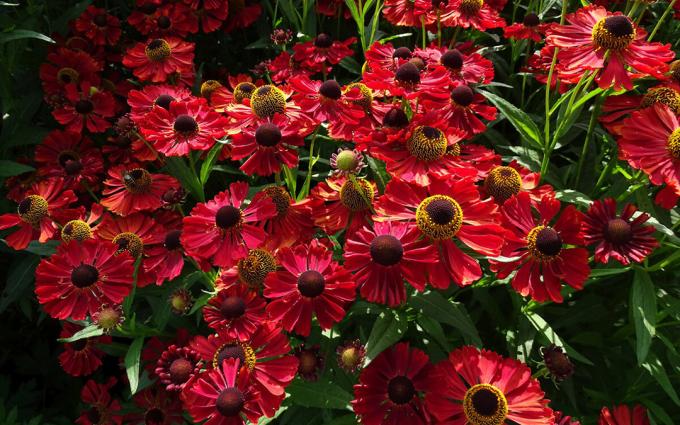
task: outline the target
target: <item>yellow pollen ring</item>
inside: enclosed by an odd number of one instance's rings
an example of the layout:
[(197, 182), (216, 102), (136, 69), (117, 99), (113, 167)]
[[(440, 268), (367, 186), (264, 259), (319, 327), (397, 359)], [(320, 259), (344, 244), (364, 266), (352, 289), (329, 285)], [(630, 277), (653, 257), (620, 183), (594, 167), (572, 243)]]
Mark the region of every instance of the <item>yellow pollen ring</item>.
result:
[(432, 239), (437, 240), (444, 240), (449, 239), (455, 236), (461, 228), (463, 220), (463, 212), (459, 204), (453, 198), (443, 195), (433, 195), (423, 200), (416, 209), (416, 223), (421, 232)]
[(372, 90), (362, 83), (352, 83), (347, 85), (344, 91), (346, 93), (355, 88), (358, 88), (362, 96), (362, 98), (358, 100), (352, 101), (356, 104), (360, 106), (365, 110), (369, 110), (372, 104), (373, 99), (373, 95)]
[(92, 237), (92, 231), (88, 223), (81, 220), (71, 220), (65, 224), (61, 231), (61, 237), (64, 242), (68, 242), (72, 240), (83, 241)]
[(340, 190), (340, 199), (343, 205), (353, 212), (362, 211), (368, 209), (374, 198), (374, 193), (373, 188), (370, 183), (363, 179), (355, 179), (357, 180), (348, 179), (343, 185)]
[(649, 89), (643, 97), (641, 104), (641, 108), (646, 108), (658, 103), (668, 106), (676, 115), (680, 115), (680, 93), (671, 87), (657, 87)]
[(503, 424), (508, 412), (508, 404), (505, 396), (502, 391), (490, 384), (477, 384), (468, 389), (464, 397), (463, 404), (464, 413), (469, 424), (472, 425), (499, 425)]
[(150, 42), (145, 48), (145, 53), (148, 59), (152, 61), (159, 61), (163, 60), (167, 58), (171, 55), (172, 50), (168, 42), (162, 39), (155, 39)]
[(480, 11), (484, 4), (484, 0), (463, 0), (460, 5), (460, 9), (463, 14), (470, 15), (474, 15)]
[(213, 357), (213, 361), (212, 362), (213, 368), (218, 368), (219, 366), (218, 362), (220, 354), (224, 348), (232, 346), (240, 346), (244, 354), (244, 363), (248, 370), (252, 371), (256, 363), (257, 359), (254, 351), (252, 347), (248, 344), (244, 342), (239, 342), (235, 341), (235, 342), (223, 344), (217, 349)]
[(114, 237), (112, 241), (113, 243), (118, 245), (120, 249), (116, 250), (118, 255), (124, 251), (128, 251), (133, 258), (137, 258), (142, 254), (143, 250), (143, 242), (139, 236), (134, 233), (130, 232), (123, 232)]
[(419, 160), (429, 162), (435, 161), (441, 158), (446, 154), (448, 141), (443, 133), (439, 130), (432, 127), (422, 126), (418, 126), (413, 132), (406, 144), (407, 149), (411, 155)]
[(635, 38), (635, 29), (631, 34), (616, 35), (607, 30), (606, 25), (607, 19), (614, 18), (618, 18), (618, 16), (612, 16), (601, 19), (593, 26), (592, 37), (593, 42), (596, 46), (606, 50), (612, 50), (617, 51), (625, 49)]
[(505, 166), (498, 166), (489, 173), (484, 182), (484, 187), (489, 195), (493, 196), (496, 201), (501, 203), (520, 192), (522, 180), (521, 176), (518, 171), (511, 167)]
[(671, 156), (676, 159), (680, 160), (680, 127), (678, 127), (670, 134), (667, 143), (667, 149)]
[(286, 108), (286, 97), (283, 91), (272, 85), (265, 85), (256, 89), (252, 94), (250, 98), (252, 112), (260, 118), (272, 117), (276, 113), (284, 113)]
[(37, 195), (28, 195), (18, 206), (18, 214), (22, 220), (32, 225), (38, 225), (42, 219), (49, 214), (48, 203), (44, 197)]
[(258, 289), (262, 286), (265, 279), (268, 274), (276, 270), (276, 262), (271, 253), (263, 249), (255, 249), (250, 251), (247, 257), (240, 260), (237, 265), (238, 275), (239, 280), (251, 289)]

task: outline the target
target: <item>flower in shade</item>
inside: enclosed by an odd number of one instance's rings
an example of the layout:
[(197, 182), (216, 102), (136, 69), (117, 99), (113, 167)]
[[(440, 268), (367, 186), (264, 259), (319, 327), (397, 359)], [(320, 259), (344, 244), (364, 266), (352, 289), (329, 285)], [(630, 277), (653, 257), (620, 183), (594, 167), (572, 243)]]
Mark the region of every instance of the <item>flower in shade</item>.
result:
[[(512, 287), (523, 296), (529, 296), (536, 301), (541, 302), (551, 300), (558, 303), (562, 302), (561, 281), (565, 281), (568, 285), (577, 290), (581, 290), (591, 271), (588, 265), (588, 251), (581, 247), (584, 242), (581, 228), (582, 214), (571, 205), (564, 209), (557, 218), (560, 208), (560, 202), (551, 195), (544, 196), (539, 203), (533, 203), (528, 192), (521, 192), (505, 202), (502, 208), (502, 215), (505, 228), (509, 231), (503, 251), (503, 257), (513, 259), (507, 262), (492, 261), (492, 270), (496, 271), (499, 279), (507, 277), (513, 270), (518, 270), (511, 282)], [(534, 207), (539, 214), (539, 219), (534, 218)]]
[(546, 347), (542, 347), (541, 352), (544, 363), (550, 374), (553, 378), (559, 381), (569, 378), (574, 372), (575, 367), (561, 347), (559, 347), (554, 344), (551, 344)]
[(366, 227), (348, 236), (344, 248), (344, 267), (352, 273), (362, 297), (369, 301), (396, 307), (406, 301), (405, 281), (418, 290), (423, 291), (427, 282), (427, 270), (429, 265), (436, 261), (437, 253), (434, 247), (421, 238), (421, 234), (417, 227), (411, 223), (391, 222), (375, 222), (372, 228)]
[[(547, 44), (559, 48), (558, 58), (560, 78), (577, 79), (589, 71), (595, 72), (598, 85), (604, 89), (613, 86), (616, 91), (624, 88), (633, 90), (632, 77), (638, 78), (649, 75), (661, 79), (669, 68), (667, 63), (674, 59), (675, 55), (670, 46), (646, 41), (647, 35), (646, 31), (620, 12), (609, 12), (603, 7), (592, 5), (580, 9), (566, 16), (567, 25), (555, 24), (547, 31)], [(626, 68), (633, 68), (635, 74)]]
[(101, 385), (93, 380), (88, 380), (83, 387), (81, 391), (81, 398), (82, 402), (90, 406), (87, 410), (83, 411), (75, 423), (79, 425), (99, 425), (103, 424), (116, 425), (121, 425), (124, 417), (121, 413), (121, 405), (119, 400), (111, 398), (110, 389), (116, 385), (116, 379), (112, 377), (105, 383)]
[(384, 423), (422, 425), (429, 424), (431, 412), (426, 411), (423, 400), (423, 394), (427, 392), (434, 382), (430, 379), (431, 367), (427, 354), (416, 348), (411, 349), (406, 341), (389, 348), (378, 355), (360, 374), (358, 384), (354, 385), (354, 399), (351, 403), (360, 423), (364, 425), (379, 425)]
[[(99, 368), (102, 364), (102, 357), (106, 354), (96, 346), (98, 344), (107, 344), (111, 343), (111, 337), (107, 336), (98, 336), (100, 337), (84, 338), (68, 343), (64, 343), (64, 351), (58, 355), (59, 363), (64, 371), (73, 376), (84, 376), (90, 374)], [(72, 323), (63, 321), (62, 324), (62, 329), (60, 333), (60, 338), (68, 338), (84, 328)]]
[(106, 45), (114, 46), (120, 37), (121, 33), (120, 22), (118, 18), (110, 14), (104, 9), (95, 7), (91, 5), (87, 7), (83, 13), (74, 21), (74, 30), (95, 45), (100, 46)]
[(104, 171), (102, 155), (89, 138), (83, 137), (78, 133), (68, 131), (54, 130), (48, 134), (41, 144), (36, 147), (34, 160), (40, 164), (39, 174), (43, 176), (63, 178), (67, 187), (78, 189), (82, 180), (91, 186), (99, 182), (99, 175)]
[(262, 6), (258, 0), (229, 0), (229, 5), (230, 11), (225, 24), (224, 30), (228, 33), (240, 28), (247, 28), (254, 24), (262, 13)]
[(456, 242), (460, 242), (479, 254), (487, 256), (496, 256), (500, 254), (504, 239), (504, 230), (498, 223), (498, 207), (490, 200), (481, 200), (479, 192), (471, 178), (434, 179), (430, 186), (425, 188), (396, 179), (391, 180), (386, 187), (385, 194), (377, 201), (375, 221), (405, 221), (414, 222), (420, 234), (424, 236), (428, 244), (436, 248), (438, 260), (429, 265), (428, 282), (436, 288), (448, 288), (452, 279), (459, 286), (470, 285), (482, 276), (481, 266), (477, 260), (461, 250)]
[(311, 41), (302, 43), (298, 43), (293, 46), (294, 53), (293, 58), (299, 62), (306, 63), (311, 67), (327, 64), (337, 64), (344, 58), (350, 56), (354, 53), (349, 47), (357, 41), (356, 37), (351, 37), (344, 41), (334, 40), (327, 33), (320, 33)]
[(607, 198), (603, 200), (595, 200), (584, 217), (583, 227), (585, 242), (590, 245), (597, 244), (595, 251), (595, 260), (606, 264), (611, 256), (626, 266), (632, 262), (642, 262), (658, 245), (658, 241), (651, 235), (655, 230), (653, 226), (643, 224), (651, 217), (646, 213), (642, 213), (633, 218), (637, 210), (636, 205), (626, 203), (620, 215), (617, 212), (616, 201), (612, 198)]
[(546, 31), (550, 26), (550, 24), (541, 24), (541, 21), (538, 15), (534, 12), (530, 12), (525, 14), (522, 22), (517, 22), (504, 28), (504, 36), (507, 38), (517, 40), (528, 39), (537, 42), (541, 42)]
[(128, 17), (127, 22), (138, 30), (142, 35), (177, 35), (181, 37), (185, 37), (189, 34), (198, 32), (198, 19), (192, 12), (191, 8), (182, 2), (177, 3), (157, 5), (149, 3), (132, 11)]
[(554, 417), (538, 381), (531, 376), (531, 369), (520, 361), (502, 356), (494, 352), (470, 346), (465, 346), (450, 353), (448, 358), (435, 365), (431, 377), (432, 382), (437, 382), (437, 390), (428, 392), (425, 399), (427, 409), (434, 417), (437, 423), (457, 425), (476, 424), (501, 425), (509, 422), (527, 425), (554, 425)]
[(580, 421), (579, 421), (575, 419), (570, 416), (564, 415), (562, 412), (558, 411), (554, 411), (555, 417), (554, 422), (555, 423), (550, 425), (581, 425)]
[(645, 407), (641, 405), (636, 405), (632, 408), (626, 405), (619, 405), (611, 408), (603, 407), (600, 414), (598, 425), (649, 425), (650, 421)]
[(168, 347), (160, 356), (156, 364), (155, 373), (159, 378), (161, 383), (167, 391), (181, 391), (192, 382), (194, 377), (198, 375), (202, 366), (199, 355), (189, 347), (182, 347), (173, 344)]
[(92, 314), (92, 322), (104, 331), (103, 332), (108, 334), (114, 329), (119, 327), (125, 320), (122, 305), (113, 305), (103, 304), (99, 309), (99, 310)]
[(320, 227), (330, 235), (348, 227), (348, 235), (353, 233), (368, 223), (377, 189), (375, 184), (363, 178), (347, 177), (340, 176), (330, 178), (314, 187), (311, 192), (312, 199), (318, 202), (324, 202), (324, 205), (315, 208), (313, 216), (315, 224)]
[(131, 413), (126, 416), (126, 425), (175, 425), (185, 424), (181, 402), (174, 394), (167, 392), (164, 388), (156, 386), (150, 386), (132, 396), (136, 409)]
[(241, 367), (241, 361), (236, 358), (225, 358), (220, 365), (199, 375), (194, 383), (183, 392), (183, 398), (186, 409), (194, 420), (199, 422), (207, 419), (205, 425), (245, 425), (246, 419), (251, 423), (258, 423), (259, 418), (264, 415), (272, 417), (286, 394), (277, 397), (274, 403), (265, 403), (261, 398), (261, 394), (250, 382), (250, 374), (247, 368)]
[(63, 93), (66, 85), (72, 83), (77, 85), (82, 82), (86, 81), (93, 85), (98, 85), (101, 80), (98, 74), (102, 69), (102, 65), (89, 55), (83, 51), (64, 48), (60, 48), (55, 51), (48, 54), (45, 62), (40, 65), (40, 77), (43, 89), (47, 95)]
[(211, 110), (205, 99), (201, 98), (183, 102), (171, 101), (168, 109), (161, 107), (155, 107), (145, 117), (140, 128), (141, 132), (156, 150), (168, 156), (184, 156), (195, 150), (208, 150), (216, 143), (216, 139), (222, 138), (225, 134), (225, 127), (228, 121), (223, 116)]
[(52, 113), (57, 122), (65, 126), (67, 130), (79, 133), (85, 129), (92, 133), (100, 133), (106, 131), (111, 125), (107, 118), (115, 116), (115, 101), (111, 93), (107, 91), (100, 90), (93, 86), (87, 81), (83, 81), (78, 85), (73, 83), (65, 85), (65, 102), (59, 107), (53, 110)]
[(313, 240), (311, 243), (281, 248), (276, 256), (284, 270), (269, 274), (265, 280), (263, 295), (272, 300), (267, 306), (266, 311), (271, 318), (280, 321), (286, 331), (293, 331), (302, 336), (309, 336), (313, 314), (316, 317), (322, 329), (328, 329), (343, 319), (346, 313), (345, 308), (355, 299), (355, 283), (350, 273), (331, 258), (333, 253), (317, 240)]
[(336, 350), (337, 360), (338, 365), (344, 370), (351, 373), (355, 372), (363, 366), (366, 352), (365, 346), (357, 338), (356, 340), (348, 341), (343, 344), (338, 346)]
[(56, 178), (35, 183), (31, 186), (17, 206), (17, 213), (7, 213), (0, 216), (0, 229), (19, 228), (5, 238), (6, 243), (15, 250), (21, 250), (27, 247), (31, 241), (36, 239), (43, 243), (54, 237), (58, 229), (57, 225), (53, 220), (53, 215), (76, 200), (75, 194), (70, 190), (64, 190), (64, 184), (63, 180)]
[(452, 88), (445, 86), (439, 86), (434, 90), (423, 94), (424, 103), (429, 109), (439, 111), (441, 118), (447, 129), (455, 129), (459, 132), (461, 129), (467, 138), (471, 137), (486, 130), (486, 125), (482, 122), (480, 118), (490, 121), (495, 120), (497, 113), (496, 108), (487, 104), (484, 96), (478, 93), (471, 87), (464, 83), (456, 82)]
[(191, 292), (184, 288), (178, 288), (169, 295), (168, 301), (170, 308), (171, 312), (177, 315), (183, 315), (188, 313), (193, 305), (193, 298)]
[(210, 328), (224, 332), (227, 336), (235, 338), (246, 338), (254, 333), (266, 318), (265, 310), (266, 302), (256, 292), (241, 284), (234, 284), (220, 290), (203, 308), (203, 318)]
[(35, 272), (36, 277), (35, 292), (39, 302), (50, 316), (60, 319), (84, 320), (88, 314), (96, 313), (102, 304), (120, 304), (132, 289), (133, 260), (128, 254), (116, 255), (117, 246), (105, 241), (90, 239), (81, 242), (71, 242), (60, 245), (52, 256), (41, 261)]
[(551, 185), (539, 185), (540, 179), (540, 173), (532, 172), (528, 169), (522, 166), (515, 160), (506, 165), (496, 165), (485, 174), (483, 184), (480, 188), (482, 194), (493, 198), (497, 204), (502, 205), (506, 200), (522, 191), (529, 192), (533, 201), (538, 202), (544, 195), (553, 193)]
[(213, 0), (206, 2), (199, 2), (191, 0), (185, 0), (184, 3), (190, 5), (193, 10), (192, 14), (199, 18), (200, 20), (202, 32), (207, 33), (215, 31), (220, 28), (229, 15), (233, 12), (230, 7), (230, 1), (226, 0)]
[(101, 205), (113, 212), (123, 216), (142, 211), (154, 211), (160, 208), (162, 204), (162, 197), (169, 189), (180, 187), (180, 183), (173, 177), (165, 174), (153, 174), (143, 168), (131, 164), (115, 166), (108, 170), (109, 178), (104, 181), (105, 188), (102, 193)]
[(630, 118), (626, 119), (621, 130), (621, 136), (618, 140), (620, 158), (626, 160), (633, 168), (643, 170), (648, 176), (651, 183), (655, 185), (661, 185), (665, 183), (673, 189), (676, 195), (680, 195), (680, 121), (675, 113), (667, 106), (663, 104), (655, 104), (654, 106), (633, 113)]
[(269, 198), (276, 205), (277, 214), (263, 222), (263, 226), (268, 236), (266, 243), (269, 248), (273, 249), (285, 246), (289, 246), (297, 242), (304, 242), (310, 240), (315, 231), (314, 224), (312, 217), (312, 210), (318, 206), (321, 202), (308, 198), (295, 202), (289, 193), (284, 187), (278, 186), (270, 186), (263, 189), (255, 195), (254, 200), (261, 198)]
[(442, 26), (451, 27), (474, 28), (480, 31), (485, 31), (491, 28), (505, 27), (506, 23), (499, 15), (499, 11), (491, 7), (486, 1), (480, 0), (448, 0), (448, 3), (442, 8), (441, 17), (441, 22)]
[(238, 260), (247, 256), (249, 249), (255, 249), (262, 245), (267, 237), (263, 229), (255, 225), (259, 222), (276, 215), (276, 207), (272, 201), (268, 199), (253, 200), (250, 204), (244, 206), (244, 201), (248, 193), (248, 184), (244, 182), (235, 182), (230, 185), (228, 189), (217, 194), (212, 200), (205, 203), (198, 203), (184, 219), (184, 226), (181, 238), (181, 242), (187, 253), (193, 257), (203, 259), (212, 259), (214, 265), (227, 268), (233, 266)]
[(193, 98), (189, 90), (181, 86), (175, 86), (160, 84), (158, 85), (146, 85), (140, 90), (131, 90), (128, 94), (127, 101), (131, 109), (130, 116), (139, 127), (143, 121), (145, 116), (156, 106), (169, 110), (171, 101), (186, 102)]
[(133, 74), (142, 81), (148, 81), (156, 83), (166, 81), (170, 75), (177, 73), (184, 74), (193, 74), (194, 43), (187, 42), (179, 38), (168, 36), (168, 37), (152, 39), (144, 43), (137, 43), (127, 51), (122, 60), (122, 64), (127, 67), (132, 69)]
[(89, 211), (81, 209), (82, 213), (80, 217), (68, 221), (61, 229), (61, 239), (65, 242), (69, 242), (73, 240), (82, 241), (93, 237), (93, 225), (102, 217), (104, 210), (99, 204), (92, 204)]
[(310, 382), (317, 381), (325, 366), (325, 358), (322, 353), (321, 354), (319, 345), (315, 345), (308, 348), (304, 346), (299, 346), (294, 351), (294, 355), (298, 358), (299, 364), (297, 374), (303, 379)]

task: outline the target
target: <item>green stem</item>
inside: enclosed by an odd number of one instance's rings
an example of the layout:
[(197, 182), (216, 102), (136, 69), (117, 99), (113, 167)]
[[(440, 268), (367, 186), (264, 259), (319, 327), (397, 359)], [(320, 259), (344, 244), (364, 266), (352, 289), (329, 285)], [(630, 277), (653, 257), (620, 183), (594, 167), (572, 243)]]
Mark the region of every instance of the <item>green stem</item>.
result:
[(606, 98), (606, 92), (605, 95), (600, 95), (596, 101), (590, 119), (585, 139), (579, 160), (577, 170), (574, 187), (578, 189), (586, 156), (588, 151), (589, 146), (597, 120), (603, 100)]
[(314, 149), (319, 127), (317, 127), (314, 132), (310, 143), (309, 158), (308, 170), (303, 187), (298, 195), (297, 199), (300, 200), (304, 198), (308, 195), (311, 184), (312, 173), (313, 171), (313, 167), (316, 161), (314, 159)]
[(422, 37), (421, 46), (422, 44), (422, 49), (426, 49), (427, 33), (424, 20), (424, 16), (421, 16), (421, 21)]
[(605, 168), (601, 173), (591, 195), (596, 198), (596, 195), (600, 189), (605, 180), (607, 179), (615, 165), (617, 161), (615, 155), (611, 155), (611, 159), (607, 164)]
[(672, 10), (677, 0), (672, 0), (669, 4), (664, 12), (657, 22), (655, 26), (650, 34), (648, 38), (648, 41), (652, 41), (653, 38), (658, 30), (661, 26), (663, 22), (667, 17)]

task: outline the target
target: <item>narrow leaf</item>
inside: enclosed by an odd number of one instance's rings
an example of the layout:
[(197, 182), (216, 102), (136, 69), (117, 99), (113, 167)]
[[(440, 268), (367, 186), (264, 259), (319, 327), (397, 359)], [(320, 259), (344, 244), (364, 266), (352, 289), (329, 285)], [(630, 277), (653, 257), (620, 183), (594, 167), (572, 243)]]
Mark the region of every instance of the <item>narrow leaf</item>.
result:
[(405, 333), (408, 327), (408, 323), (406, 319), (393, 311), (389, 311), (380, 314), (373, 326), (366, 345), (366, 356), (369, 360), (373, 360), (376, 356), (386, 349), (400, 340)]
[(131, 394), (135, 394), (138, 388), (139, 382), (140, 360), (140, 356), (143, 345), (144, 337), (139, 337), (134, 339), (129, 348), (124, 361), (126, 372), (130, 385)]
[(652, 377), (656, 380), (676, 405), (680, 406), (680, 399), (674, 387), (671, 383), (662, 363), (654, 353), (650, 351), (646, 362), (642, 363), (642, 367), (649, 372)]
[(460, 331), (465, 341), (481, 348), (482, 343), (478, 333), (471, 319), (461, 304), (446, 299), (439, 293), (434, 291), (430, 291), (425, 293), (419, 293), (410, 298), (410, 304), (425, 315), (433, 318), (440, 322), (445, 323), (454, 327)]
[(526, 317), (535, 328), (539, 332), (549, 341), (557, 346), (563, 347), (567, 354), (574, 359), (589, 365), (594, 366), (594, 364), (587, 358), (579, 353), (562, 340), (557, 334), (542, 317), (535, 313), (526, 313)]
[(93, 324), (82, 329), (70, 337), (66, 338), (61, 338), (57, 341), (64, 343), (68, 343), (83, 339), (95, 337), (103, 335), (103, 329), (99, 328), (97, 325)]
[(0, 160), (0, 177), (10, 177), (18, 175), (35, 170), (33, 167), (12, 161), (6, 160)]
[(502, 113), (521, 135), (523, 139), (536, 147), (542, 147), (543, 143), (541, 134), (537, 126), (529, 116), (523, 111), (504, 99), (492, 93), (481, 90), (476, 90), (483, 95)]
[(348, 392), (337, 385), (329, 382), (305, 382), (297, 380), (289, 385), (286, 390), (290, 395), (291, 401), (296, 405), (308, 407), (327, 409), (348, 409), (353, 396)]
[(22, 29), (16, 29), (12, 31), (7, 33), (0, 33), (0, 45), (10, 41), (29, 38), (42, 40), (51, 43), (56, 43), (53, 39), (45, 35), (34, 31)]
[(631, 290), (630, 299), (630, 308), (634, 322), (636, 337), (636, 351), (638, 364), (642, 364), (647, 356), (655, 333), (657, 305), (656, 304), (656, 292), (648, 273), (644, 270), (636, 269)]

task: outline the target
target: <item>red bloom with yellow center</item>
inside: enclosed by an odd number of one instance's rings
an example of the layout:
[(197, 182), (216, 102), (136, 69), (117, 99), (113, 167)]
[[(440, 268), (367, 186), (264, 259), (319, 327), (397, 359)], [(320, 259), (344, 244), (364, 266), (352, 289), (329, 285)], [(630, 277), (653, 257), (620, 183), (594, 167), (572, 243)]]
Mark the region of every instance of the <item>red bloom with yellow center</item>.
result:
[(256, 194), (254, 200), (261, 198), (269, 198), (276, 206), (277, 214), (270, 218), (266, 219), (262, 225), (268, 236), (268, 240), (265, 243), (269, 249), (275, 249), (286, 246), (290, 246), (297, 242), (305, 242), (310, 240), (315, 231), (314, 224), (312, 217), (312, 211), (322, 203), (318, 200), (313, 200), (309, 197), (297, 202), (294, 201), (287, 189), (281, 186), (269, 186)]
[(314, 126), (311, 120), (308, 116), (291, 98), (292, 92), (288, 92), (288, 88), (271, 85), (262, 85), (254, 89), (251, 94), (249, 99), (244, 98), (242, 103), (234, 103), (225, 106), (225, 111), (230, 118), (230, 122), (227, 130), (228, 134), (236, 134), (240, 132), (245, 128), (252, 127), (257, 128), (257, 126), (271, 121), (276, 114), (281, 114), (291, 121), (295, 121), (297, 125), (309, 129), (309, 133), (313, 130)]
[(219, 291), (203, 308), (203, 317), (208, 326), (216, 330), (224, 332), (227, 336), (239, 339), (247, 338), (256, 332), (260, 323), (266, 320), (265, 308), (267, 302), (254, 291), (242, 284), (233, 284)]
[[(98, 336), (100, 337), (85, 338), (74, 341), (70, 343), (64, 343), (64, 351), (58, 355), (59, 362), (63, 370), (67, 373), (73, 376), (83, 376), (91, 374), (102, 365), (102, 359), (105, 353), (97, 347), (97, 344), (108, 344), (112, 341), (110, 336)], [(68, 338), (84, 328), (72, 323), (64, 321), (62, 324), (62, 329), (60, 333), (60, 338)]]
[(43, 89), (47, 95), (58, 94), (63, 94), (65, 86), (72, 83), (78, 85), (82, 82), (88, 82), (95, 87), (102, 80), (98, 74), (102, 69), (102, 65), (89, 55), (83, 51), (64, 48), (60, 48), (55, 51), (47, 55), (46, 61), (40, 65), (40, 77)]
[(106, 119), (115, 116), (115, 101), (111, 93), (107, 91), (100, 90), (93, 86), (87, 81), (83, 81), (78, 85), (73, 83), (65, 85), (65, 102), (58, 108), (52, 111), (52, 114), (59, 123), (65, 126), (67, 130), (80, 133), (86, 130), (92, 133), (100, 133), (106, 131), (112, 124)]
[(443, 47), (437, 48), (433, 46), (422, 50), (416, 50), (416, 54), (425, 58), (430, 67), (440, 65), (446, 67), (449, 72), (449, 77), (452, 82), (460, 82), (468, 84), (490, 83), (494, 77), (494, 68), (492, 62), (474, 51), (477, 47), (470, 45), (468, 49), (463, 49), (463, 45), (458, 49), (447, 49)]
[(178, 181), (173, 177), (163, 174), (153, 174), (142, 168), (130, 164), (129, 166), (122, 165), (111, 168), (108, 172), (109, 178), (104, 181), (105, 188), (102, 193), (101, 205), (113, 212), (120, 215), (125, 216), (135, 212), (146, 211), (154, 211), (162, 207), (162, 196), (170, 189), (181, 187)]
[(485, 31), (491, 28), (505, 27), (506, 23), (499, 15), (499, 11), (490, 6), (487, 1), (481, 0), (449, 0), (446, 5), (442, 8), (441, 21), (442, 26), (451, 27), (474, 28), (480, 31)]
[(54, 130), (48, 134), (41, 144), (36, 147), (34, 160), (42, 165), (39, 169), (40, 174), (49, 177), (62, 177), (67, 187), (79, 190), (81, 181), (84, 181), (92, 187), (99, 181), (99, 174), (103, 172), (103, 162), (101, 152), (93, 145), (91, 140), (76, 133), (68, 131)]
[(263, 295), (272, 300), (267, 306), (267, 312), (272, 319), (279, 321), (287, 331), (293, 331), (302, 336), (308, 336), (311, 330), (312, 314), (316, 317), (322, 329), (329, 329), (336, 323), (341, 321), (346, 313), (345, 308), (355, 299), (355, 284), (350, 272), (332, 260), (332, 252), (317, 240), (313, 240), (309, 245), (300, 244), (292, 248), (287, 247), (279, 250), (277, 257), (284, 270), (269, 274), (265, 280)]
[(508, 199), (517, 194), (521, 191), (528, 192), (534, 202), (538, 202), (543, 196), (554, 193), (550, 185), (538, 185), (540, 181), (540, 173), (532, 172), (528, 169), (522, 166), (515, 160), (512, 160), (507, 166), (503, 165), (497, 164), (483, 174), (484, 181), (480, 188), (484, 197), (492, 197), (498, 205), (502, 205)]
[(315, 224), (320, 227), (330, 235), (348, 227), (347, 232), (351, 234), (367, 224), (372, 212), (373, 201), (378, 192), (374, 183), (362, 178), (338, 176), (330, 178), (314, 187), (311, 192), (311, 198), (318, 202), (324, 202), (326, 204), (315, 209), (313, 216)]
[(538, 43), (542, 41), (546, 31), (550, 28), (551, 24), (542, 24), (538, 15), (534, 12), (525, 13), (523, 20), (512, 24), (504, 28), (504, 36), (509, 39), (518, 40), (528, 39)]
[[(570, 205), (556, 218), (560, 210), (560, 202), (550, 195), (544, 196), (539, 203), (533, 203), (528, 192), (521, 192), (503, 203), (502, 212), (504, 224), (509, 232), (503, 252), (503, 256), (513, 260), (508, 262), (492, 261), (492, 270), (496, 271), (499, 279), (507, 277), (512, 271), (518, 270), (511, 282), (512, 287), (523, 296), (529, 296), (536, 301), (541, 302), (551, 300), (557, 303), (562, 302), (561, 281), (565, 281), (570, 286), (577, 290), (581, 290), (591, 271), (588, 265), (588, 251), (581, 247), (584, 243), (581, 228), (582, 214)], [(539, 213), (539, 218), (534, 218), (534, 209)]]
[(148, 81), (156, 83), (167, 81), (169, 76), (177, 73), (193, 75), (194, 44), (175, 37), (168, 37), (152, 39), (144, 43), (137, 43), (135, 46), (128, 50), (122, 60), (122, 64), (127, 67), (132, 69), (133, 74), (142, 81)]

